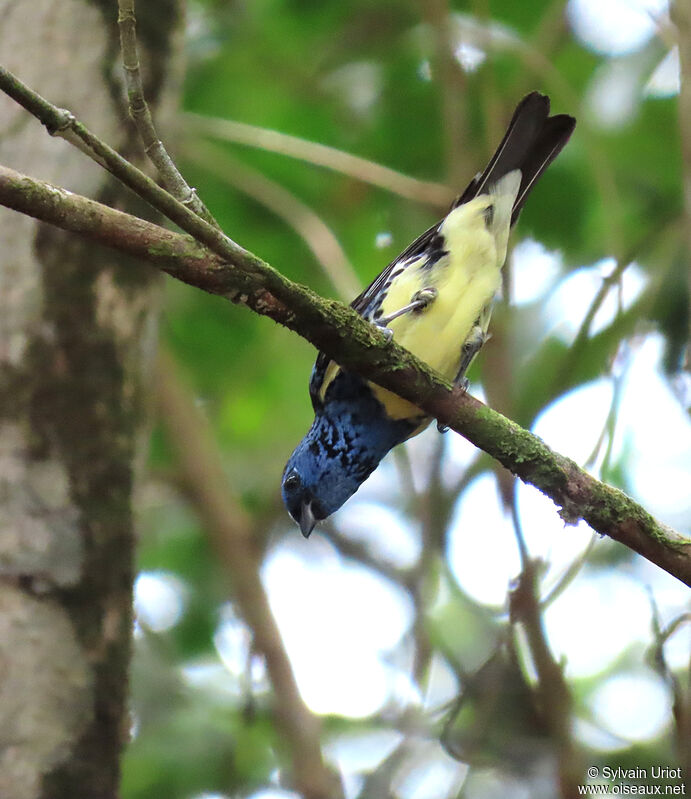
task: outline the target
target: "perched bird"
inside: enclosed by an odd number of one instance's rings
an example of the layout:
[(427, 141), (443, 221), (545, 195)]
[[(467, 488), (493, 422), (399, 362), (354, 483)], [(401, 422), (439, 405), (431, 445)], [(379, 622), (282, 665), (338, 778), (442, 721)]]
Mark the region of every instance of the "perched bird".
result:
[[(568, 141), (576, 122), (570, 115), (549, 116), (550, 98), (533, 91), (518, 104), (500, 145), (484, 172), (477, 174), (444, 218), (421, 235), (376, 278), (351, 304), (363, 317), (384, 328), (402, 345), (449, 379), (466, 386), (465, 372), (486, 339), (494, 295), (500, 286), (509, 233), (536, 181)], [(423, 430), (431, 420), (418, 407), (343, 368), (320, 352), (308, 387), (315, 415), (311, 428), (289, 458), (281, 481), (284, 504), (307, 538), (317, 522), (334, 513), (359, 487), (393, 447)]]

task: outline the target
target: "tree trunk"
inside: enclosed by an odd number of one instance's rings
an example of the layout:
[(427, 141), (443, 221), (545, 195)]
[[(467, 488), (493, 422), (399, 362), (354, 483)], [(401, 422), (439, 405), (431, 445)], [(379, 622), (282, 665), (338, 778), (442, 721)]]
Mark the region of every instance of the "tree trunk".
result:
[[(146, 430), (146, 375), (152, 373), (158, 279), (153, 270), (127, 268), (124, 257), (0, 208), (0, 796), (15, 799), (104, 799), (118, 796), (119, 753), (128, 736), (127, 677), (132, 626), (133, 528), (131, 501), (136, 464)], [(140, 151), (128, 119), (119, 62), (116, 0), (0, 0), (0, 52), (3, 64), (43, 95), (74, 113), (104, 139), (131, 158)], [(121, 208), (132, 202), (107, 174), (61, 139), (51, 139), (36, 121), (3, 95), (0, 99), (0, 162)], [(180, 17), (178, 0), (151, 0), (140, 5), (139, 40), (146, 88), (154, 109), (170, 97), (171, 59), (177, 48)]]

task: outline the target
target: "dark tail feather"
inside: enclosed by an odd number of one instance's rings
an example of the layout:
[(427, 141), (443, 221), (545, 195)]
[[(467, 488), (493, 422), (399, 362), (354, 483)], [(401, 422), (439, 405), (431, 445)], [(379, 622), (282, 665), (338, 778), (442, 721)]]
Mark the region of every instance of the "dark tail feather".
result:
[(520, 166), (522, 173), (521, 185), (514, 206), (512, 217), (512, 224), (514, 224), (532, 188), (543, 173), (556, 157), (568, 141), (575, 127), (576, 119), (568, 115), (557, 115), (548, 118), (545, 122), (539, 135), (533, 143), (523, 162)]
[(577, 120), (567, 115), (549, 116), (550, 103), (549, 98), (537, 92), (531, 92), (521, 101), (515, 111), (502, 141), (483, 173), (475, 177), (454, 205), (455, 207), (471, 200), (514, 169), (520, 169), (522, 174), (521, 183), (512, 214), (511, 224), (515, 223), (531, 189), (541, 175), (565, 145), (574, 129)]

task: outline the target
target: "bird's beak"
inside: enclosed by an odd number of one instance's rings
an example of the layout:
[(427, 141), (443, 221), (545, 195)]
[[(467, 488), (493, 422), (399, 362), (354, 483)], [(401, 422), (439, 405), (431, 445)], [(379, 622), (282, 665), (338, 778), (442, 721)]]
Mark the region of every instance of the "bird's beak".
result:
[(302, 533), (305, 538), (309, 537), (317, 521), (317, 520), (312, 511), (312, 502), (308, 502), (302, 505), (300, 516), (298, 522)]

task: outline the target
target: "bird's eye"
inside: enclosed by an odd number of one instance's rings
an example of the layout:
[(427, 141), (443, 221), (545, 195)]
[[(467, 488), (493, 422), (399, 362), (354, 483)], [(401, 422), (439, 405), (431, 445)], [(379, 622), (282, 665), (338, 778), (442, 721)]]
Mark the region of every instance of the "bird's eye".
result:
[(289, 490), (293, 490), (297, 488), (300, 484), (300, 477), (296, 472), (292, 472), (287, 475), (284, 481), (284, 487)]

